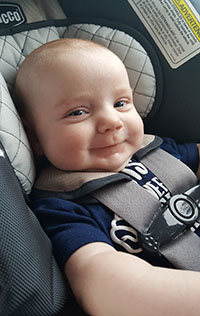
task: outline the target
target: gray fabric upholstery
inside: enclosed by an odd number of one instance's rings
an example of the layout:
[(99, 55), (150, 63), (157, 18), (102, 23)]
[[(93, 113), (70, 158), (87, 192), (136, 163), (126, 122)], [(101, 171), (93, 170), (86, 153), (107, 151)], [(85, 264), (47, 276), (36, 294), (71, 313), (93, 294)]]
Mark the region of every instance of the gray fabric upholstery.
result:
[[(94, 40), (106, 46), (118, 54), (127, 67), (134, 92), (135, 101), (139, 108), (140, 114), (145, 117), (150, 112), (154, 102), (156, 90), (156, 82), (154, 70), (148, 55), (141, 45), (130, 36), (117, 30), (98, 25), (86, 24), (77, 24), (59, 27), (54, 24), (36, 28), (37, 24), (43, 21), (47, 22), (52, 19), (64, 19), (66, 16), (56, 0), (15, 0), (21, 7), (26, 17), (27, 23), (22, 31), (16, 32), (12, 29), (12, 35), (8, 32), (0, 36), (0, 141), (3, 145), (0, 149), (0, 316), (41, 316), (56, 315), (83, 316), (84, 314), (77, 306), (69, 288), (54, 258), (51, 243), (41, 228), (39, 222), (27, 205), (22, 192), (30, 193), (34, 180), (34, 165), (31, 150), (13, 100), (12, 95), (17, 70), (24, 59), (31, 51), (46, 42), (63, 37), (80, 37)], [(10, 0), (0, 1), (0, 3), (10, 3)]]
[(69, 305), (72, 298), (69, 288), (66, 285), (53, 256), (52, 247), (51, 243), (42, 230), (38, 221), (32, 212), (28, 207), (22, 193), (21, 187), (19, 182), (15, 175), (11, 166), (2, 147), (0, 147), (0, 315), (5, 316), (9, 315), (22, 316), (40, 316), (55, 315), (62, 310), (67, 300)]

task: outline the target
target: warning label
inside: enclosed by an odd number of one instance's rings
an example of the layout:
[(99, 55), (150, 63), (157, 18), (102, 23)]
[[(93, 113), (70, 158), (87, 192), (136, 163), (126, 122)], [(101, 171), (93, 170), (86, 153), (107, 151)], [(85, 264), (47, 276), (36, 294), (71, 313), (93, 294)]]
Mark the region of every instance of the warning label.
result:
[(200, 24), (199, 22), (189, 7), (185, 1), (181, 0), (172, 0), (174, 4), (175, 4), (179, 11), (185, 19), (185, 20), (188, 24), (191, 29), (196, 37), (200, 42)]
[(135, 12), (143, 23), (161, 51), (172, 68), (177, 68), (186, 62), (200, 52), (200, 0), (128, 0)]

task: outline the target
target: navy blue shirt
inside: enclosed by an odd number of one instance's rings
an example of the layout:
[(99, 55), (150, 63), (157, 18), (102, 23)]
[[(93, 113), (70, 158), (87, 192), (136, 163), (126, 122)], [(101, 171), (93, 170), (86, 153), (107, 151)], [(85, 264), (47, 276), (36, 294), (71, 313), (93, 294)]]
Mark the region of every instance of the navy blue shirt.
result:
[[(98, 242), (104, 242), (114, 247), (115, 249), (139, 256), (153, 264), (170, 267), (170, 264), (163, 258), (152, 258), (141, 248), (138, 239), (138, 232), (120, 217), (98, 202), (93, 200), (88, 201), (81, 200), (77, 202), (67, 200), (53, 195), (48, 197), (38, 194), (38, 190), (33, 190), (31, 197), (31, 207), (35, 213), (45, 231), (52, 241), (56, 258), (62, 269), (70, 256), (79, 248), (89, 243)], [(140, 163), (133, 157), (130, 163), (122, 172), (126, 173), (130, 170), (134, 181), (135, 181), (157, 197), (160, 201), (170, 198), (170, 192), (150, 170), (141, 176), (137, 168)], [(198, 150), (195, 143), (177, 145), (172, 139), (167, 138), (163, 138), (163, 142), (160, 147), (186, 164), (196, 173), (199, 162)], [(156, 190), (153, 189), (155, 184)]]

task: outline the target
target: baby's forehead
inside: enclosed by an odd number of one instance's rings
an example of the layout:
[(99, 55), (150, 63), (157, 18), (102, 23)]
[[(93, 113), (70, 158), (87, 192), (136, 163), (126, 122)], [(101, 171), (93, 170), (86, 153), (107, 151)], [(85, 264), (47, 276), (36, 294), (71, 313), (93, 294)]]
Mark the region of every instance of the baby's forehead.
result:
[(68, 56), (76, 58), (77, 54), (79, 57), (92, 54), (93, 55), (100, 55), (111, 56), (117, 58), (118, 58), (112, 51), (105, 47), (101, 45), (91, 41), (92, 42), (86, 41), (81, 40), (76, 42), (72, 45), (68, 45), (67, 42), (58, 41), (57, 46), (54, 42), (52, 43), (48, 43), (37, 49), (33, 52), (32, 59), (39, 64), (42, 63), (52, 61), (59, 58), (64, 56)]
[(112, 69), (118, 69), (118, 73), (120, 71), (126, 72), (125, 68), (121, 60), (113, 53), (108, 49), (103, 46), (88, 43), (70, 47), (61, 43), (56, 46), (54, 42), (53, 44), (45, 45), (34, 51), (28, 57), (21, 69), (22, 75), (20, 80), (24, 85), (24, 80), (27, 91), (23, 91), (24, 95), (29, 91), (33, 98), (35, 95), (35, 91), (43, 89), (48, 84), (54, 81), (56, 75), (59, 79), (63, 77), (65, 81), (69, 76), (69, 74), (77, 75), (77, 78), (82, 70), (89, 75), (91, 73), (91, 69), (97, 70), (100, 75), (99, 69), (107, 69), (107, 71), (112, 73)]

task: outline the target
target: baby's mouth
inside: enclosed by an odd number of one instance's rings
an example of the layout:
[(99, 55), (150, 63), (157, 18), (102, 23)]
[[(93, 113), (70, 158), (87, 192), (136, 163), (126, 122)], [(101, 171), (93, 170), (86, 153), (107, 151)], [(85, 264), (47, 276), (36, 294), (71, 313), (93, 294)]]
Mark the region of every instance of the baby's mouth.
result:
[(97, 147), (91, 149), (92, 152), (98, 156), (102, 156), (103, 157), (109, 156), (114, 154), (123, 152), (125, 142), (124, 141), (122, 142), (118, 142), (114, 144), (108, 145), (97, 146)]

